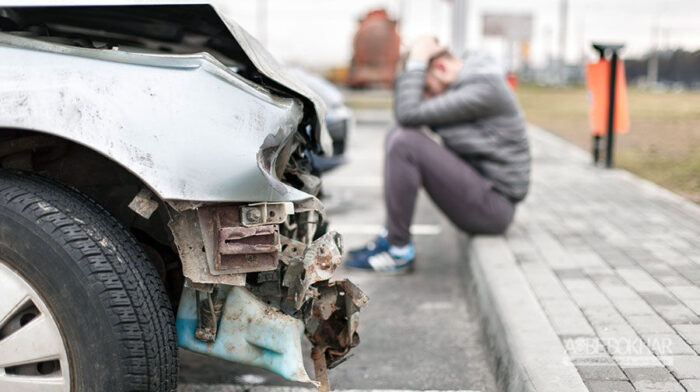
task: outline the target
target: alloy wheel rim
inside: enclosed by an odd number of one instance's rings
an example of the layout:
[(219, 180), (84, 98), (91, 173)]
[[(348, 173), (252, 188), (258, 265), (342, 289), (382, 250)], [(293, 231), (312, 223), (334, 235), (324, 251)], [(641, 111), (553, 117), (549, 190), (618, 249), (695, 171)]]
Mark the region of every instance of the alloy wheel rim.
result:
[(65, 344), (57, 323), (45, 301), (26, 279), (6, 263), (0, 260), (0, 390), (23, 392), (43, 391), (50, 392), (70, 392), (70, 378), (69, 363)]

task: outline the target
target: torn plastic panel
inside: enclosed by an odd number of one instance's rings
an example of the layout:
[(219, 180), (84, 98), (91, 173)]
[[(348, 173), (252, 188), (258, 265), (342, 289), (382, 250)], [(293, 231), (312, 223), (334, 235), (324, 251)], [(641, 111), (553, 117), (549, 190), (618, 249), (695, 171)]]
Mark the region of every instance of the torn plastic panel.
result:
[(232, 361), (260, 367), (270, 370), (288, 379), (301, 382), (312, 382), (303, 366), (301, 345), (304, 329), (303, 321), (283, 313), (267, 305), (243, 287), (232, 287), (218, 286), (222, 287), (217, 294), (222, 299), (223, 307), (218, 323), (218, 332), (213, 342), (206, 342), (196, 338), (195, 334), (198, 324), (198, 317), (196, 296), (197, 290), (186, 288), (181, 298), (176, 321), (179, 345), (190, 350)]

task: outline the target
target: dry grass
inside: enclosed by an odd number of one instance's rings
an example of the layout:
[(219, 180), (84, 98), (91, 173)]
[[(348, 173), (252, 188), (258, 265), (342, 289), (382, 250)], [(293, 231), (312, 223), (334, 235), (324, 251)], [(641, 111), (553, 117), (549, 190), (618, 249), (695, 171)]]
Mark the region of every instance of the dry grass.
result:
[[(616, 137), (615, 159), (617, 166), (626, 169), (684, 196), (700, 204), (700, 93), (696, 92), (653, 92), (631, 88), (628, 92), (631, 128), (630, 132)], [(586, 94), (584, 88), (551, 88), (531, 86), (521, 86), (518, 95), (528, 120), (588, 150), (591, 146), (591, 138), (588, 124)]]

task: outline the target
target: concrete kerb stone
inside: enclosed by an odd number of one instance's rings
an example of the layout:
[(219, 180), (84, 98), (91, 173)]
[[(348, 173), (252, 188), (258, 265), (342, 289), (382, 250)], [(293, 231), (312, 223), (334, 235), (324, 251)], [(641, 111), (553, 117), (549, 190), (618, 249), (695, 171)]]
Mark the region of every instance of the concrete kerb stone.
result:
[(497, 365), (497, 376), (506, 392), (587, 392), (588, 390), (557, 335), (548, 320), (516, 262), (503, 237), (495, 236), (479, 236), (471, 239), (463, 234), (462, 247), (468, 261), (467, 272), (474, 285), (489, 341), (493, 348)]

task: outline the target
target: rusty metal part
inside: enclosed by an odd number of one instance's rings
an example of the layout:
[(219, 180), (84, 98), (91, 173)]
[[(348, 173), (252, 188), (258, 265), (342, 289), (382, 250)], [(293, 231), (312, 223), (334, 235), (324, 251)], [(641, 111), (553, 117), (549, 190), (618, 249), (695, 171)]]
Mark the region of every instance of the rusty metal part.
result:
[(315, 376), (319, 384), (318, 389), (319, 392), (330, 392), (330, 386), (328, 374), (328, 369), (326, 363), (325, 356), (323, 350), (317, 348), (313, 348), (311, 352), (312, 359), (314, 363)]
[(280, 247), (278, 234), (274, 225), (251, 227), (219, 227), (219, 234), (218, 251), (215, 257), (215, 269), (224, 270), (236, 269), (242, 272), (251, 272), (273, 270), (277, 267), (278, 254)]
[(214, 285), (209, 283), (200, 283), (194, 282), (188, 278), (186, 278), (185, 281), (184, 286), (188, 288), (191, 288), (198, 291), (206, 293), (212, 293), (214, 289)]
[(314, 291), (310, 286), (317, 282), (330, 279), (338, 266), (342, 261), (342, 237), (336, 232), (329, 232), (312, 243), (306, 248), (302, 259), (295, 259), (291, 262), (283, 281), (283, 285), (289, 288), (295, 302), (296, 309), (300, 309), (303, 303), (308, 299), (314, 296)]
[[(236, 205), (229, 206), (206, 206), (198, 209), (199, 222), (209, 270), (212, 275), (235, 274), (274, 270), (277, 268), (280, 248), (279, 238), (276, 225), (257, 225), (250, 227), (242, 226), (242, 221), (246, 215), (254, 215), (259, 212), (276, 218), (280, 209), (276, 207), (269, 209), (264, 204), (252, 207)], [(287, 211), (282, 207), (281, 211)]]
[(289, 265), (291, 261), (297, 258), (302, 258), (305, 250), (307, 246), (305, 243), (280, 235), (280, 242), (282, 249), (280, 256), (280, 260), (285, 264)]
[[(328, 371), (348, 358), (349, 351), (359, 344), (358, 327), (360, 309), (370, 300), (359, 288), (347, 280), (330, 282), (332, 276), (342, 260), (342, 238), (337, 232), (328, 232), (312, 242), (311, 233), (322, 220), (322, 208), (312, 199), (300, 204), (294, 215), (279, 224), (262, 224), (269, 215), (270, 204), (263, 203), (255, 205), (201, 206), (198, 210), (172, 214), (171, 228), (183, 230), (194, 227), (200, 233), (185, 237), (190, 243), (176, 240), (177, 246), (188, 245), (184, 250), (199, 257), (198, 262), (208, 270), (204, 280), (195, 280), (189, 275), (187, 285), (197, 291), (197, 328), (193, 331), (197, 340), (218, 344), (217, 331), (221, 308), (217, 303), (217, 292), (208, 284), (212, 278), (235, 276), (241, 277), (240, 285), (271, 309), (279, 310), (281, 314), (304, 321), (304, 333), (312, 344), (314, 365), (321, 390), (329, 390)], [(259, 260), (263, 257), (268, 257), (267, 261)], [(243, 225), (245, 219), (249, 225)]]
[(153, 199), (153, 193), (149, 189), (145, 188), (141, 188), (141, 190), (137, 193), (129, 204), (128, 207), (133, 211), (145, 219), (149, 219), (153, 213), (157, 209), (159, 205), (157, 201)]
[(179, 213), (173, 210), (171, 211), (171, 220), (168, 224), (174, 239), (182, 264), (183, 273), (185, 277), (196, 283), (206, 283), (223, 284), (237, 286), (245, 286), (245, 274), (233, 273), (215, 275), (210, 272), (207, 255), (205, 251), (205, 245), (198, 215), (197, 210), (186, 210)]
[(359, 344), (359, 336), (357, 332), (360, 308), (366, 304), (369, 299), (357, 286), (345, 280), (337, 282), (319, 282), (316, 288), (319, 294), (312, 301), (312, 306), (310, 314), (306, 320), (306, 334), (315, 349), (320, 350), (324, 355), (324, 361), (328, 368), (336, 366), (344, 360), (350, 349)]
[(223, 298), (219, 297), (216, 286), (211, 293), (195, 291), (197, 308), (197, 327), (195, 331), (195, 338), (208, 343), (214, 342), (216, 338), (219, 320), (221, 316), (224, 303)]
[(286, 221), (287, 216), (294, 213), (294, 207), (292, 203), (286, 202), (281, 203), (256, 203), (241, 207), (241, 216), (240, 221), (243, 226), (249, 227), (270, 224), (280, 224)]

